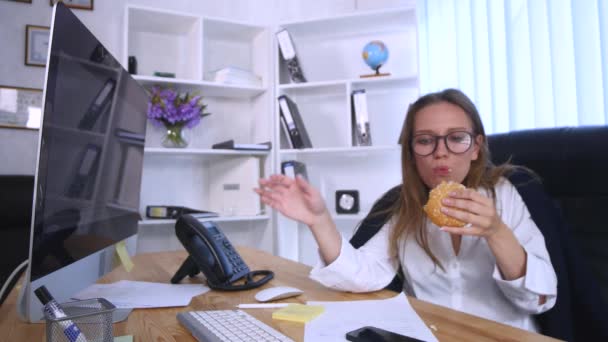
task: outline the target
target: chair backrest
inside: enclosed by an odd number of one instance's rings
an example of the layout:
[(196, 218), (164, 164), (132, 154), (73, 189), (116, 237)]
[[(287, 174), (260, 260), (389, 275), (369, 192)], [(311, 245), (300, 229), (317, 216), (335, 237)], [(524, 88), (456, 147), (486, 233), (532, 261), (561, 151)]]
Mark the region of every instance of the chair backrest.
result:
[(593, 273), (599, 282), (601, 294), (605, 303), (608, 303), (608, 222), (606, 213), (608, 209), (608, 154), (605, 150), (608, 145), (608, 126), (593, 126), (526, 130), (488, 136), (488, 141), (493, 160), (497, 165), (510, 159), (513, 164), (526, 166), (539, 175), (547, 192), (561, 209), (566, 221), (572, 229), (571, 233), (582, 254), (590, 265)]
[[(2, 254), (2, 258), (0, 258), (0, 284), (4, 284), (8, 277), (18, 265), (27, 259), (29, 251), (29, 242), (34, 180), (34, 176), (30, 175), (0, 175), (0, 250)], [(19, 277), (17, 275), (11, 282), (8, 287), (9, 290), (15, 284)], [(3, 298), (0, 298), (0, 305), (10, 291), (7, 290)]]

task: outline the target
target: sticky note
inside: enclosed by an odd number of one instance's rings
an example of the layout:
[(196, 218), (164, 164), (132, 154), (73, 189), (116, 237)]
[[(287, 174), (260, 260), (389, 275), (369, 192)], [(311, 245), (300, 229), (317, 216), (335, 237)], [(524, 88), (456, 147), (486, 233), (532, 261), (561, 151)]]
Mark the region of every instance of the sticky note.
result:
[(320, 305), (289, 304), (288, 306), (277, 311), (273, 312), (272, 317), (274, 319), (305, 323), (315, 318), (324, 312), (324, 307)]
[(126, 335), (122, 336), (114, 337), (114, 342), (133, 342), (133, 335)]
[(123, 266), (127, 272), (131, 272), (132, 268), (133, 270), (134, 265), (127, 251), (125, 240), (118, 242), (115, 246), (116, 251), (120, 261)]

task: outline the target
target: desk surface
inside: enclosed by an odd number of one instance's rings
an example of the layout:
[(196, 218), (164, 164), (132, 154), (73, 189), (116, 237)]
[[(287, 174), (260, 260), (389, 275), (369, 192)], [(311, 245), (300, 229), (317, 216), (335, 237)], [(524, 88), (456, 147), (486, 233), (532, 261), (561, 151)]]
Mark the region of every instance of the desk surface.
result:
[[(233, 309), (237, 303), (255, 303), (254, 295), (259, 289), (227, 293), (212, 291), (194, 298), (188, 307), (133, 310), (126, 322), (114, 324), (114, 336), (133, 335), (135, 341), (194, 341), (191, 335), (177, 322), (176, 313), (183, 311), (218, 309)], [(426, 324), (437, 328), (433, 332), (440, 341), (557, 341), (550, 338), (418, 300), (410, 297), (410, 303)], [(285, 285), (298, 287), (304, 291), (303, 295), (281, 301), (304, 303), (309, 300), (329, 301), (334, 300), (380, 299), (392, 297), (396, 293), (386, 290), (365, 294), (343, 293), (330, 290), (308, 278), (309, 266), (274, 256), (261, 251), (240, 247), (239, 251), (251, 269), (272, 269), (275, 273), (275, 277), (266, 287)], [(106, 283), (124, 279), (157, 282), (168, 282), (186, 256), (186, 252), (166, 252), (138, 255), (134, 257), (135, 269), (129, 274), (121, 266), (99, 281)], [(45, 341), (44, 324), (27, 324), (18, 320), (15, 305), (18, 292), (14, 289), (0, 309), (0, 339), (8, 341)], [(302, 341), (304, 332), (303, 325), (285, 321), (272, 320), (271, 315), (275, 309), (245, 309), (252, 315), (298, 341)]]

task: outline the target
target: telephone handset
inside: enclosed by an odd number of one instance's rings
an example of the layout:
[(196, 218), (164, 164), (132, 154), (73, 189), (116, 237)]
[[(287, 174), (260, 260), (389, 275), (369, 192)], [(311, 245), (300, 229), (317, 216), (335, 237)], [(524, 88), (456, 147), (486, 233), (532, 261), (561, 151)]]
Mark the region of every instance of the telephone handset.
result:
[[(179, 217), (175, 226), (176, 235), (189, 254), (187, 258), (172, 278), (170, 283), (178, 283), (187, 275), (194, 278), (201, 270), (207, 279), (208, 286), (213, 289), (233, 291), (250, 289), (258, 287), (266, 283), (274, 277), (274, 272), (265, 270), (251, 271), (226, 237), (212, 221), (199, 221), (196, 214), (186, 214)], [(245, 277), (245, 283), (238, 285), (232, 284)], [(254, 276), (264, 276), (260, 279), (254, 280)]]

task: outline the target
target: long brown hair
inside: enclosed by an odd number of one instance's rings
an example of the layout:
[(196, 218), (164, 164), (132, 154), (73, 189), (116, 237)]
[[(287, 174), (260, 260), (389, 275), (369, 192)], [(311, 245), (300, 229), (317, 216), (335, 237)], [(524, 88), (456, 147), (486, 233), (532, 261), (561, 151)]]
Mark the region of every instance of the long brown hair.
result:
[(421, 97), (409, 106), (401, 133), (400, 140), (401, 145), (402, 183), (399, 199), (391, 209), (394, 226), (391, 235), (391, 254), (396, 255), (398, 251), (398, 242), (401, 237), (407, 238), (410, 234), (415, 234), (416, 240), (435, 264), (444, 269), (439, 261), (430, 249), (425, 227), (426, 217), (422, 208), (428, 199), (429, 188), (423, 182), (417, 170), (413, 153), (411, 147), (411, 142), (413, 135), (415, 118), (418, 112), (429, 105), (445, 102), (458, 106), (463, 110), (472, 122), (473, 134), (481, 137), (478, 158), (471, 162), (471, 167), (463, 183), (467, 188), (483, 188), (489, 190), (495, 198), (494, 188), (500, 177), (513, 169), (513, 165), (505, 164), (498, 166), (492, 164), (484, 128), (479, 113), (472, 101), (462, 92), (456, 89), (447, 89), (442, 91), (428, 94)]

